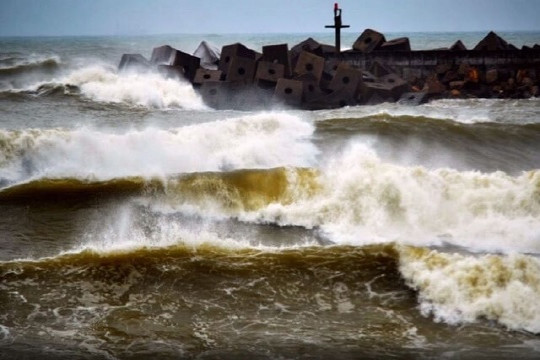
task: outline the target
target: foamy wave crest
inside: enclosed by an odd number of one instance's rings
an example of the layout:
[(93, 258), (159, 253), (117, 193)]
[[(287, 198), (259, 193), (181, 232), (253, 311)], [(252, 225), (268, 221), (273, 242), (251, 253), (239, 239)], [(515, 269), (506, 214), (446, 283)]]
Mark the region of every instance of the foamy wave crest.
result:
[(45, 68), (45, 69), (58, 66), (61, 62), (59, 56), (53, 55), (43, 55), (33, 54), (27, 57), (21, 56), (0, 56), (0, 73), (5, 74), (5, 71), (13, 71), (14, 73), (17, 71), (33, 70), (36, 69)]
[(393, 241), (421, 245), (440, 245), (446, 242), (480, 251), (507, 251), (540, 252), (540, 171), (533, 171), (514, 177), (501, 172), (486, 174), (475, 172), (461, 172), (449, 169), (428, 170), (421, 167), (405, 167), (383, 162), (366, 146), (357, 143), (322, 169), (318, 180), (320, 189), (313, 195), (305, 196), (306, 192), (298, 191), (299, 197), (290, 203), (273, 203), (258, 211), (239, 214), (245, 220), (277, 223), (283, 225), (298, 225), (310, 228), (319, 227), (327, 233), (330, 239), (340, 244), (364, 245), (369, 243)]
[(316, 119), (323, 120), (334, 118), (363, 118), (374, 116), (400, 117), (404, 116), (421, 117), (444, 120), (452, 120), (456, 122), (467, 124), (496, 122), (501, 123), (537, 123), (539, 114), (538, 107), (531, 107), (530, 103), (539, 103), (539, 98), (515, 100), (511, 101), (507, 99), (449, 99), (437, 100), (418, 106), (408, 106), (397, 103), (386, 103), (370, 106), (361, 106), (331, 110), (318, 111), (315, 115)]
[(419, 291), (420, 309), (425, 316), (433, 315), (437, 321), (442, 321), (453, 324), (473, 322), (479, 319), (495, 320), (511, 329), (540, 333), (540, 262), (536, 257), (514, 254), (506, 256), (502, 255), (487, 255), (476, 257), (454, 254), (445, 254), (425, 249), (404, 247), (400, 251), (400, 271), (410, 286)]
[(154, 128), (134, 130), (119, 134), (90, 129), (66, 130), (59, 129), (49, 130), (0, 131), (0, 180), (15, 182), (44, 177), (57, 178), (90, 178), (103, 180), (129, 176), (160, 176), (177, 173), (226, 170), (244, 168), (267, 168), (279, 166), (308, 166), (313, 163), (318, 152), (310, 140), (314, 127), (295, 116), (279, 113), (262, 113), (247, 116), (165, 130)]
[(129, 72), (118, 74), (113, 69), (102, 66), (93, 66), (74, 71), (59, 82), (79, 87), (83, 95), (93, 100), (103, 102), (123, 103), (132, 105), (154, 108), (206, 109), (202, 100), (189, 83), (173, 79), (166, 79), (156, 73), (137, 73)]

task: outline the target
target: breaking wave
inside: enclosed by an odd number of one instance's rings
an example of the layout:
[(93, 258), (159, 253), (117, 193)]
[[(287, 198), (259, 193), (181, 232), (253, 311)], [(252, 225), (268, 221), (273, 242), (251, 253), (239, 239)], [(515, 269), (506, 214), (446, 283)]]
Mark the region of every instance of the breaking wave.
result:
[(62, 129), (9, 131), (0, 129), (0, 178), (4, 185), (41, 178), (72, 178), (105, 180), (133, 176), (150, 177), (189, 172), (216, 171), (251, 168), (269, 168), (279, 166), (309, 166), (314, 163), (317, 151), (310, 139), (314, 130), (312, 125), (295, 116), (282, 113), (263, 113), (170, 129), (147, 128), (142, 130), (133, 130), (120, 134), (91, 129), (66, 130)]
[(400, 271), (410, 286), (419, 292), (420, 310), (425, 315), (433, 315), (437, 321), (442, 321), (452, 324), (469, 323), (481, 319), (494, 320), (513, 330), (524, 330), (534, 333), (540, 333), (540, 304), (537, 300), (540, 296), (540, 259), (520, 254), (500, 255), (483, 255), (474, 257), (458, 254), (446, 254), (424, 248), (409, 248), (405, 247), (400, 249)]
[(94, 66), (81, 69), (73, 72), (59, 82), (59, 83), (77, 86), (80, 90), (82, 95), (95, 101), (117, 103), (162, 109), (166, 108), (199, 109), (206, 109), (205, 105), (189, 83), (173, 79), (167, 79), (156, 73), (135, 73), (131, 72), (119, 74), (109, 68), (101, 66)]
[(2, 57), (0, 60), (0, 76), (5, 77), (15, 76), (38, 71), (52, 73), (60, 68), (61, 64), (61, 59), (57, 56), (32, 56), (30, 57), (11, 56), (7, 57)]
[(22, 63), (12, 67), (0, 68), (0, 75), (7, 79), (0, 86), (4, 94), (29, 94), (41, 96), (60, 95), (79, 95), (92, 101), (158, 109), (166, 109), (175, 108), (193, 110), (200, 110), (207, 109), (200, 97), (188, 82), (175, 79), (168, 79), (156, 72), (126, 72), (118, 73), (113, 67), (105, 65), (94, 65), (71, 70), (66, 67), (62, 68), (58, 58), (50, 58), (38, 62)]

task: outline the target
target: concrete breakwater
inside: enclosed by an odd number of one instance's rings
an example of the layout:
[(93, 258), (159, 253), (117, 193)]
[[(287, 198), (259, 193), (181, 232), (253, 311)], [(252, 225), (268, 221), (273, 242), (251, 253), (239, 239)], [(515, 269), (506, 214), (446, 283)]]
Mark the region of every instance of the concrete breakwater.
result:
[(449, 48), (419, 51), (411, 50), (408, 38), (400, 38), (386, 41), (385, 35), (367, 28), (354, 43), (351, 50), (340, 52), (333, 46), (319, 43), (310, 37), (289, 49), (288, 44), (262, 46), (262, 53), (238, 43), (223, 46), (220, 50), (203, 41), (192, 55), (165, 45), (154, 48), (150, 61), (138, 54), (123, 54), (118, 71), (127, 71), (131, 69), (157, 70), (166, 76), (189, 81), (197, 89), (208, 106), (218, 109), (243, 109), (266, 108), (283, 105), (303, 109), (321, 109), (396, 101), (409, 104), (418, 104), (437, 98), (527, 98), (540, 96), (540, 45), (524, 46), (519, 50), (491, 31), (470, 51), (458, 40)]

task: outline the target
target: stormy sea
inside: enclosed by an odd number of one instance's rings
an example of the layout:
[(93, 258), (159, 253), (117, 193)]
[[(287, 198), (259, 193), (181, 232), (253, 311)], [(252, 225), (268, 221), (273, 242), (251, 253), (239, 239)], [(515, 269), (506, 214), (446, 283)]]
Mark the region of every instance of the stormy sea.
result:
[[(0, 38), (0, 359), (520, 359), (540, 359), (540, 99), (497, 99), (437, 100), (415, 107), (390, 103), (317, 111), (280, 108), (246, 111), (208, 109), (189, 83), (165, 78), (156, 73), (116, 72), (122, 53), (140, 53), (149, 58), (153, 47), (167, 44), (191, 54), (203, 39), (218, 47), (238, 41), (258, 51), (263, 45), (289, 43), (289, 48), (311, 35), (320, 42), (333, 43), (333, 33), (317, 34), (229, 35), (181, 35), (130, 37), (80, 37)], [(447, 47), (459, 38), (471, 49), (486, 33), (409, 33), (413, 50)], [(540, 42), (540, 33), (499, 33), (503, 38), (519, 47)], [(352, 44), (358, 34), (346, 34), (341, 43)]]

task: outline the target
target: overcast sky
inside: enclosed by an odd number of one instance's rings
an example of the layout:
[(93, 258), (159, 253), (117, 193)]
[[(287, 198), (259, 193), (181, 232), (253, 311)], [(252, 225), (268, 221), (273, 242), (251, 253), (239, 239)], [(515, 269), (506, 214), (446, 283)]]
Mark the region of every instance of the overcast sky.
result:
[[(333, 22), (333, 1), (319, 0), (152, 0), (0, 0), (0, 36), (71, 35), (102, 35), (196, 33), (202, 34), (215, 33), (253, 33), (286, 32), (311, 33), (324, 32), (324, 25)], [(352, 26), (348, 31), (359, 32), (366, 28), (372, 28), (384, 32), (449, 31), (483, 31), (540, 30), (540, 0), (347, 0), (339, 2), (343, 12), (343, 22)]]

